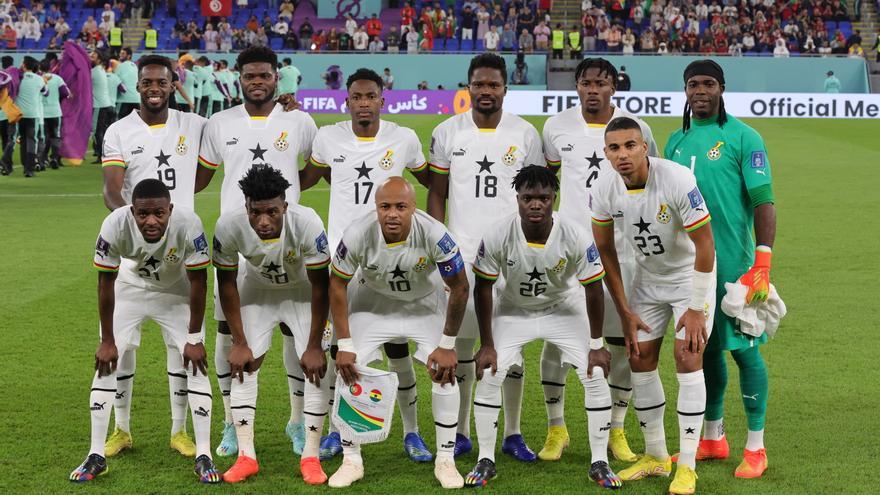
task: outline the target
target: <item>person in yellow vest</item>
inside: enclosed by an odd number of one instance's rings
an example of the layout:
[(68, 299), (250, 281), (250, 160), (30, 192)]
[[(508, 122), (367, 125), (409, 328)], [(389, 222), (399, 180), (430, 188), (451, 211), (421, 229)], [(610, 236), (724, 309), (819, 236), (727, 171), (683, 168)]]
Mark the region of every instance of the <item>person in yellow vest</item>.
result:
[(552, 43), (552, 52), (553, 50), (552, 58), (557, 59), (563, 59), (563, 53), (565, 42), (565, 34), (561, 23), (557, 23), (556, 27), (552, 31), (551, 35)]
[(147, 28), (145, 31), (145, 36), (144, 43), (145, 49), (150, 50), (154, 50), (157, 48), (157, 44), (158, 36), (157, 31), (153, 27), (152, 23), (148, 23)]
[(119, 53), (123, 43), (123, 33), (121, 28), (117, 25), (110, 29), (109, 38), (109, 43), (111, 50), (112, 55), (114, 58), (119, 57)]
[(568, 40), (570, 51), (570, 59), (580, 59), (582, 55), (582, 46), (581, 29), (577, 24), (573, 25), (571, 30), (568, 34)]

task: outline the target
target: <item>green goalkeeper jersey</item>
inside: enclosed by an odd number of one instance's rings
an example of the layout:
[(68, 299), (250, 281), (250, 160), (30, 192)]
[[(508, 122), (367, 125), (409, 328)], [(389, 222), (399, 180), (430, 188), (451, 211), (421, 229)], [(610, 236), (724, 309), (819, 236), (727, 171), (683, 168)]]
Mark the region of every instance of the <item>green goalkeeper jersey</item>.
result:
[(665, 157), (691, 169), (712, 216), (712, 229), (714, 235), (719, 276), (729, 282), (741, 275), (754, 263), (754, 208), (762, 204), (774, 202), (769, 158), (763, 139), (755, 130), (736, 118), (729, 116), (727, 122), (722, 126), (717, 125), (717, 118), (691, 121), (691, 127), (686, 133), (679, 129), (670, 136), (664, 152)]

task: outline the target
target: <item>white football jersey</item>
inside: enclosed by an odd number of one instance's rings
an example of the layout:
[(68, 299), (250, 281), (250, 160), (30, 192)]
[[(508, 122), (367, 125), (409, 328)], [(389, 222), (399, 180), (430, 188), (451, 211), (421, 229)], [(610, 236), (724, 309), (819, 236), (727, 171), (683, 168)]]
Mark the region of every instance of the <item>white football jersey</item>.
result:
[(282, 232), (278, 239), (262, 240), (250, 225), (247, 213), (244, 208), (221, 215), (216, 224), (213, 243), (213, 265), (220, 270), (237, 270), (239, 266), (239, 254), (245, 260), (245, 279), (266, 288), (288, 290), (294, 285), (309, 284), (306, 271), (326, 269), (330, 262), (327, 239), (321, 220), (312, 208), (290, 203), (283, 220)]
[[(610, 162), (604, 157), (605, 124), (587, 124), (582, 115), (582, 105), (577, 105), (549, 118), (545, 123), (543, 130), (544, 154), (549, 167), (561, 167), (559, 211), (589, 228), (589, 193), (592, 186), (600, 176), (617, 174)], [(640, 125), (643, 136), (648, 145), (648, 155), (659, 156), (658, 149), (649, 126), (639, 118), (615, 106), (611, 120), (620, 117), (628, 117), (633, 119)], [(615, 227), (615, 238), (619, 260), (623, 262), (633, 260), (633, 254), (628, 244), (623, 240), (624, 230)]]
[(328, 229), (331, 252), (335, 252), (336, 247), (345, 230), (355, 219), (375, 210), (373, 195), (376, 188), (388, 178), (394, 176), (402, 176), (405, 168), (415, 172), (427, 167), (419, 138), (413, 130), (399, 126), (395, 122), (381, 121), (379, 130), (375, 138), (360, 138), (353, 133), (351, 120), (347, 120), (319, 129), (312, 148), (311, 163), (318, 167), (330, 167), (331, 178)]
[[(93, 264), (99, 271), (119, 272), (118, 280), (140, 288), (167, 291), (173, 289), (178, 292), (188, 281), (184, 274), (186, 270), (206, 269), (210, 263), (207, 240), (200, 218), (189, 208), (175, 205), (169, 217), (165, 234), (159, 242), (151, 243), (146, 241), (138, 228), (130, 206), (119, 207), (104, 219), (96, 244)], [(120, 265), (124, 259), (129, 262), (120, 270)]]
[(122, 197), (130, 204), (132, 190), (142, 180), (152, 178), (160, 179), (170, 189), (172, 204), (194, 209), (195, 176), (198, 164), (199, 148), (203, 130), (207, 120), (195, 113), (184, 113), (169, 108), (166, 124), (149, 126), (141, 119), (138, 109), (112, 124), (104, 135), (102, 167), (119, 166), (125, 168)]
[(420, 210), (416, 210), (412, 218), (411, 231), (405, 241), (389, 244), (385, 242), (377, 216), (366, 216), (346, 230), (333, 258), (332, 269), (334, 275), (350, 281), (358, 269), (367, 287), (387, 297), (403, 301), (413, 301), (429, 295), (440, 287), (440, 280), (433, 274), (438, 271), (441, 276), (452, 276), (463, 270), (464, 264), (457, 244), (444, 225)]
[(650, 156), (648, 178), (643, 189), (628, 189), (619, 175), (609, 175), (600, 179), (591, 190), (592, 221), (599, 225), (621, 224), (625, 233), (625, 239), (633, 248), (638, 266), (634, 279), (664, 285), (676, 285), (690, 282), (695, 258), (695, 247), (687, 233), (706, 225), (711, 219), (707, 206), (696, 184), (695, 178), (690, 170), (674, 162)]
[(221, 190), (220, 214), (238, 210), (244, 211), (244, 197), (237, 183), (254, 164), (267, 164), (281, 171), (291, 185), (286, 194), (286, 200), (290, 205), (298, 203), (300, 194), (298, 154), (306, 160), (311, 153), (311, 145), (318, 130), (311, 116), (298, 110), (286, 112), (277, 104), (268, 117), (251, 117), (247, 112), (244, 105), (238, 105), (213, 115), (209, 120), (202, 138), (199, 161), (202, 166), (215, 170), (223, 165), (225, 169)]
[(485, 232), (503, 218), (517, 211), (516, 194), (511, 185), (512, 179), (519, 169), (528, 165), (544, 165), (540, 136), (534, 126), (520, 117), (504, 111), (497, 129), (481, 129), (476, 127), (469, 111), (448, 119), (435, 128), (432, 135), (429, 164), (434, 173), (449, 174), (448, 205), (448, 226), (460, 244), (463, 256), (468, 260), (473, 260), (480, 240)]
[(565, 299), (571, 291), (578, 290), (579, 284), (585, 286), (601, 280), (605, 274), (598, 252), (590, 232), (571, 219), (554, 212), (552, 230), (545, 244), (528, 243), (522, 231), (519, 214), (511, 215), (486, 232), (481, 243), (473, 265), (473, 274), (484, 279), (494, 281), (501, 275), (505, 283), (499, 296), (514, 306), (533, 310), (544, 309)]

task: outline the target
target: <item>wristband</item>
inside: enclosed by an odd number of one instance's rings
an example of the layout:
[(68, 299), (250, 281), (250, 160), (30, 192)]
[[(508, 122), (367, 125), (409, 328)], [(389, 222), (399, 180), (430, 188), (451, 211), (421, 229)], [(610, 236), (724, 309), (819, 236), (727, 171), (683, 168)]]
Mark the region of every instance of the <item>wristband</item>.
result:
[(443, 334), (438, 345), (438, 347), (443, 349), (450, 350), (455, 347), (456, 340), (456, 336), (450, 336)]
[(337, 340), (338, 351), (353, 353), (356, 353), (353, 343), (353, 340), (350, 338), (345, 338)]
[(599, 350), (603, 348), (604, 346), (604, 339), (600, 337), (601, 338), (590, 338), (589, 345), (589, 349), (592, 350)]
[(692, 285), (692, 296), (687, 308), (701, 312), (705, 312), (705, 307), (708, 289), (715, 276), (715, 272), (700, 272), (695, 270), (693, 274)]
[(197, 333), (187, 333), (187, 344), (192, 345), (204, 344), (204, 331), (201, 331)]
[(753, 266), (756, 267), (765, 268), (769, 269), (771, 265), (772, 251), (771, 247), (764, 245), (757, 245), (755, 253), (755, 261)]

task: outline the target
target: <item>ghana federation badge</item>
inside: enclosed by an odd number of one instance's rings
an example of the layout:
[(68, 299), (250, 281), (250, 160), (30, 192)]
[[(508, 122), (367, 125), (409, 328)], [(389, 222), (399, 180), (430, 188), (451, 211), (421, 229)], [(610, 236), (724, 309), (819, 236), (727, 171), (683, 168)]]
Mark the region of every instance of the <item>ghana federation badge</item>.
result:
[(564, 258), (560, 258), (556, 265), (550, 269), (552, 272), (556, 273), (560, 273), (564, 271), (567, 264), (567, 262)]
[(274, 142), (274, 146), (279, 152), (283, 152), (287, 150), (289, 146), (289, 142), (287, 139), (288, 135), (288, 131), (282, 131), (280, 135)]
[(384, 170), (387, 171), (393, 168), (394, 164), (392, 157), (394, 152), (391, 150), (387, 150), (385, 154), (379, 161), (379, 167)]
[(719, 140), (707, 153), (708, 159), (713, 161), (718, 160), (721, 156), (721, 148), (725, 143)]
[(187, 154), (188, 148), (186, 142), (186, 136), (180, 135), (175, 149), (177, 154), (182, 156)]
[(427, 261), (425, 257), (420, 257), (417, 262), (413, 267), (413, 271), (417, 272), (421, 272), (425, 271), (428, 267)]
[(284, 257), (284, 262), (288, 264), (295, 264), (296, 262), (296, 253), (292, 250), (288, 250)]
[(502, 157), (502, 163), (507, 166), (512, 166), (516, 161), (516, 156), (515, 154), (517, 150), (517, 146), (510, 146)]
[(177, 251), (175, 247), (171, 247), (168, 252), (164, 258), (165, 261), (169, 263), (176, 263), (178, 262), (180, 258), (176, 255)]
[(667, 204), (660, 204), (658, 212), (656, 216), (656, 220), (663, 224), (667, 224), (670, 222), (671, 218)]

